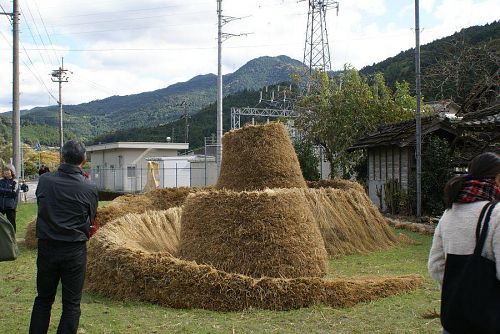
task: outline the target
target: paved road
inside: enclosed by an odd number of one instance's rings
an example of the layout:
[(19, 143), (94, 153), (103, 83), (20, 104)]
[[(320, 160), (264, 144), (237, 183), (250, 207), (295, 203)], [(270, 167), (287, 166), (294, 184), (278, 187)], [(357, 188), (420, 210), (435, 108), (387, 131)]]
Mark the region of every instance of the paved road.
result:
[(26, 182), (29, 188), (29, 191), (25, 194), (21, 192), (21, 201), (24, 202), (26, 196), (26, 201), (29, 202), (35, 202), (36, 200), (36, 198), (35, 193), (38, 182), (36, 181), (32, 181), (34, 182)]

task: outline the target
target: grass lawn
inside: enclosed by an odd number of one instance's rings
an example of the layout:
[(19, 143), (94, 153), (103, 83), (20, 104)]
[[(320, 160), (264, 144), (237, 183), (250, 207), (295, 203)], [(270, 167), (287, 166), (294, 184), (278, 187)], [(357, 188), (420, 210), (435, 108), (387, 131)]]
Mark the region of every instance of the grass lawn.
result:
[[(403, 232), (421, 244), (404, 246), (363, 256), (355, 255), (330, 260), (330, 277), (373, 276), (417, 273), (425, 276), (425, 282), (422, 288), (410, 294), (395, 296), (345, 309), (334, 309), (320, 305), (308, 308), (284, 312), (256, 310), (224, 313), (200, 310), (171, 309), (145, 303), (116, 301), (87, 292), (83, 294), (80, 333), (272, 333), (440, 333), (439, 319), (427, 319), (422, 316), (427, 313), (439, 310), (439, 287), (427, 274), (426, 263), (431, 241), (430, 237), (408, 232)], [(29, 250), (20, 245), (20, 258), (13, 262), (0, 262), (0, 333), (26, 333), (33, 300), (36, 294), (35, 281), (35, 267), (36, 251)], [(18, 238), (24, 238), (26, 224), (36, 215), (36, 204), (21, 204), (18, 209)], [(59, 291), (54, 306), (50, 332), (54, 334), (61, 310)]]

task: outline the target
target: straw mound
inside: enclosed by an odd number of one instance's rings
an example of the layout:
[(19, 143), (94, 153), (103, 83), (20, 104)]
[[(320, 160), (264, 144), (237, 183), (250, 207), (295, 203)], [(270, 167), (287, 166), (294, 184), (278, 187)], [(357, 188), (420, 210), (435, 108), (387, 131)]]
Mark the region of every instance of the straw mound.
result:
[(192, 188), (182, 187), (180, 188), (170, 188), (156, 189), (146, 193), (135, 195), (124, 195), (117, 198), (106, 206), (98, 209), (97, 216), (97, 220), (100, 226), (105, 226), (108, 222), (121, 217), (129, 213), (142, 213), (148, 210), (166, 210), (172, 207), (181, 206), (184, 202), (189, 193), (200, 191), (201, 188)]
[[(170, 188), (156, 189), (147, 193), (134, 195), (130, 194), (120, 196), (116, 198), (110, 203), (104, 207), (99, 207), (97, 211), (97, 215), (96, 219), (101, 227), (105, 225), (109, 222), (130, 213), (143, 213), (149, 210), (166, 210), (173, 207), (177, 207), (182, 205), (189, 194), (203, 190), (203, 188), (195, 188), (182, 187), (178, 188)], [(37, 249), (36, 226), (36, 219), (26, 227), (25, 243), (27, 248)]]
[[(181, 260), (172, 256), (172, 249), (159, 252), (155, 245), (149, 250), (143, 239), (154, 238), (160, 242), (163, 233), (177, 233), (178, 208), (155, 213), (155, 218), (147, 220), (148, 227), (136, 230), (131, 221), (145, 221), (144, 217), (150, 214), (126, 216), (109, 224), (89, 242), (89, 257), (87, 271), (87, 288), (107, 296), (125, 300), (141, 300), (178, 308), (201, 308), (219, 311), (243, 310), (250, 307), (274, 310), (286, 310), (309, 306), (315, 304), (324, 304), (334, 307), (345, 307), (368, 301), (414, 290), (422, 284), (422, 278), (416, 275), (360, 280), (340, 279), (328, 281), (316, 277), (288, 279), (282, 278), (267, 278), (255, 279), (244, 275), (224, 272), (208, 265), (199, 265), (194, 262)], [(166, 242), (173, 247), (175, 243), (175, 237)], [(132, 227), (134, 232), (130, 233)]]
[(25, 246), (29, 249), (36, 249), (37, 247), (38, 240), (36, 236), (36, 218), (35, 218), (27, 225), (26, 229), (25, 238)]
[(252, 190), (262, 190), (266, 188), (289, 188), (300, 187), (305, 188), (306, 184), (303, 178), (298, 160), (286, 129), (281, 123), (271, 123), (265, 125), (249, 126), (226, 133), (223, 138), (223, 152), (220, 175), (217, 185), (219, 189), (224, 188), (237, 191)]
[(295, 191), (303, 191), (323, 237), (326, 250), (330, 256), (336, 256), (371, 252), (377, 250), (386, 249), (398, 243), (398, 238), (383, 217), (364, 192), (359, 191), (353, 188), (346, 190), (327, 188), (297, 190)]
[(263, 276), (278, 277), (324, 276), (326, 272), (327, 256), (322, 237), (312, 214), (308, 208), (305, 196), (299, 189), (276, 189), (256, 192), (240, 192), (224, 191), (206, 192), (190, 195), (186, 201), (182, 218), (181, 242), (179, 252), (181, 258), (211, 265), (228, 272), (235, 272), (259, 278)]
[(117, 224), (110, 224), (105, 229), (106, 239), (124, 248), (146, 252), (156, 252), (167, 253), (173, 256), (177, 254), (179, 244), (180, 230), (180, 219), (182, 211), (181, 207), (176, 207), (163, 211), (147, 211), (143, 214), (128, 214), (122, 217)]
[(430, 236), (434, 236), (435, 226), (431, 226), (427, 224), (418, 223), (406, 222), (394, 219), (388, 218), (386, 218), (388, 224), (397, 229), (403, 229), (414, 232)]
[(356, 182), (348, 180), (335, 178), (336, 179), (323, 180), (311, 181), (307, 181), (307, 186), (310, 188), (330, 188), (341, 189), (345, 190), (354, 189), (362, 192), (366, 192), (365, 191), (362, 185)]

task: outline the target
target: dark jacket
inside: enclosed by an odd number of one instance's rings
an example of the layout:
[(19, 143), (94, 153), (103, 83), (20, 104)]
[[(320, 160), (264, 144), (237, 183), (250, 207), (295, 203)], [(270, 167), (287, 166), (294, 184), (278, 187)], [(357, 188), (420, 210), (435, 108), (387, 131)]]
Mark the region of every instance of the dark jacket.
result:
[(89, 239), (89, 232), (91, 220), (95, 218), (98, 202), (98, 193), (95, 185), (82, 175), (83, 171), (77, 166), (66, 164), (61, 164), (58, 170), (52, 173), (45, 173), (40, 177), (36, 192), (38, 206), (37, 227), (37, 237), (40, 239), (47, 239), (71, 242), (86, 241)]
[(14, 179), (10, 179), (0, 178), (0, 210), (4, 211), (5, 210), (11, 210), (16, 208), (18, 200), (19, 190), (17, 183)]

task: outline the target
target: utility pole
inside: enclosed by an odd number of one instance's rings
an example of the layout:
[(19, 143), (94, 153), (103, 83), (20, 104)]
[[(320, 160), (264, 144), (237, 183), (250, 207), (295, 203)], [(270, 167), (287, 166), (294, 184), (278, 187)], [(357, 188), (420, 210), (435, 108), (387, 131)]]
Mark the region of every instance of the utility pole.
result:
[(222, 154), (222, 146), (223, 124), (223, 96), (222, 87), (223, 83), (222, 72), (222, 42), (231, 37), (247, 35), (250, 33), (232, 34), (222, 32), (222, 27), (226, 24), (232, 21), (242, 19), (240, 18), (222, 15), (222, 0), (217, 0), (218, 29), (218, 65), (217, 88), (217, 125), (216, 136), (217, 140), (216, 153), (216, 157), (217, 175), (220, 175), (220, 170)]
[(21, 153), (20, 122), (19, 76), (19, 23), (20, 17), (18, 0), (13, 0), (13, 13), (0, 13), (0, 14), (10, 16), (12, 20), (13, 31), (13, 73), (12, 106), (12, 154), (13, 160), (12, 162), (17, 172), (21, 172), (21, 165), (22, 157)]
[(68, 82), (68, 70), (64, 69), (64, 58), (62, 58), (61, 66), (58, 70), (53, 70), (51, 74), (52, 78), (50, 79), (54, 82), (59, 82), (59, 96), (58, 100), (59, 110), (59, 130), (60, 158), (61, 163), (62, 161), (62, 148), (64, 144), (63, 131), (63, 115), (62, 92), (62, 82)]
[(217, 123), (216, 136), (217, 140), (216, 153), (216, 159), (217, 175), (221, 174), (220, 173), (221, 162), (222, 152), (222, 144), (223, 124), (222, 113), (223, 109), (222, 102), (223, 97), (222, 88), (222, 0), (217, 0), (218, 27), (218, 66), (217, 89)]
[(416, 182), (417, 210), (416, 214), (419, 221), (421, 217), (421, 175), (422, 171), (421, 160), (421, 112), (420, 108), (421, 96), (421, 84), (420, 61), (420, 38), (419, 15), (419, 0), (415, 0), (415, 34), (416, 38), (415, 57), (416, 91)]

